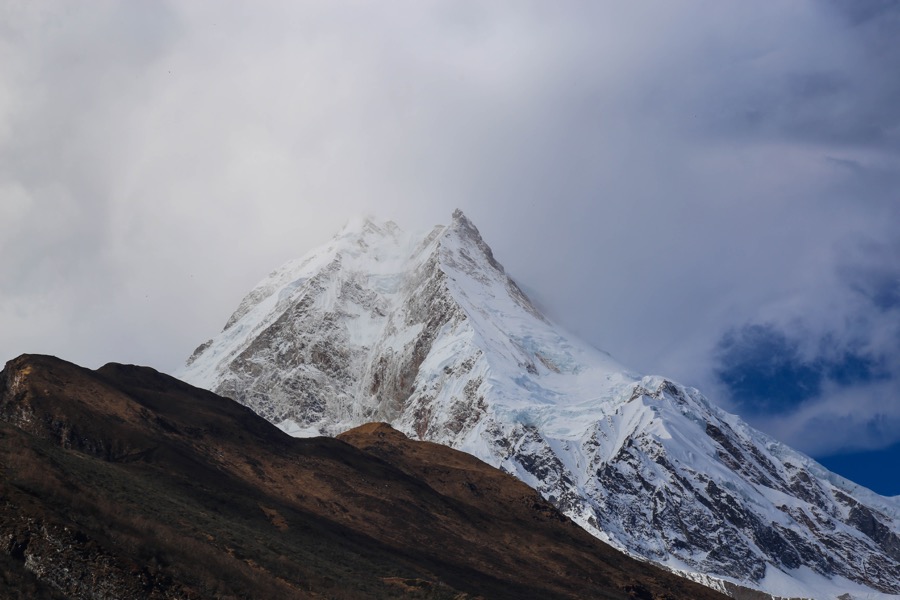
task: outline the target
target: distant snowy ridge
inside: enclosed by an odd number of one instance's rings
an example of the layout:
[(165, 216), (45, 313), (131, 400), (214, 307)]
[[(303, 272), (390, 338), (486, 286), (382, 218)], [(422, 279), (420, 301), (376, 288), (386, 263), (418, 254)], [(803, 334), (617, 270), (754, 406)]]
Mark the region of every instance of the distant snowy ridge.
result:
[(473, 224), (457, 210), (449, 226), (439, 226), (422, 235), (409, 235), (394, 224), (361, 220), (343, 229), (329, 244), (276, 270), (246, 296), (222, 332), (194, 352), (180, 377), (240, 401), (293, 435), (332, 435), (368, 421), (387, 421), (411, 437), (436, 441), (464, 450), (525, 480), (590, 532), (630, 553), (700, 577), (727, 581), (786, 597), (836, 598), (845, 592), (859, 598), (884, 598), (900, 592), (900, 500), (882, 497), (843, 479), (710, 404), (699, 392), (659, 377), (641, 377), (553, 324), (541, 314), (503, 270)]

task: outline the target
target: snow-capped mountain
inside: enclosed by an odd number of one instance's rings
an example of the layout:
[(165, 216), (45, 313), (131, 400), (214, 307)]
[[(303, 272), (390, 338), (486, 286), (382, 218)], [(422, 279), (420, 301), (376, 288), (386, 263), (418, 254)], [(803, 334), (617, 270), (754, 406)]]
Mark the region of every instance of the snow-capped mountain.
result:
[(411, 437), (439, 442), (470, 453), (521, 478), (592, 533), (618, 547), (725, 590), (737, 583), (783, 597), (876, 598), (900, 593), (900, 500), (881, 497), (840, 477), (709, 403), (698, 391), (659, 377), (641, 377), (564, 331), (542, 315), (503, 270), (473, 224), (458, 210), (449, 226), (438, 226), (425, 235), (408, 235), (392, 223), (358, 222), (347, 226), (328, 245), (273, 272), (246, 296), (221, 333), (194, 351), (180, 377), (237, 400), (296, 436), (333, 435), (369, 421), (387, 421)]

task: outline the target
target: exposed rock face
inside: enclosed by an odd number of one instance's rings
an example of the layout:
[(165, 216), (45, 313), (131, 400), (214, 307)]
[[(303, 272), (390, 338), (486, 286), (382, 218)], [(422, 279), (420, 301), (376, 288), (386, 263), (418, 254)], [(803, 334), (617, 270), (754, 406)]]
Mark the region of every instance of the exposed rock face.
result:
[(458, 211), (450, 224), (420, 237), (404, 235), (395, 224), (362, 223), (344, 230), (326, 247), (281, 268), (250, 292), (221, 334), (197, 350), (182, 375), (185, 380), (238, 400), (294, 435), (336, 434), (367, 421), (385, 420), (408, 435), (462, 449), (522, 479), (590, 532), (634, 554), (684, 572), (750, 586), (782, 596), (834, 597), (840, 594), (900, 594), (900, 559), (897, 554), (900, 504), (852, 484), (710, 404), (699, 392), (659, 377), (640, 377), (548, 322), (506, 274), (473, 224)]
[(526, 485), (467, 454), (440, 445), (413, 441), (385, 424), (368, 424), (341, 438), (293, 439), (242, 406), (146, 368), (112, 364), (92, 372), (52, 357), (23, 356), (10, 362), (0, 374), (0, 598), (151, 599), (425, 598), (439, 600), (574, 598), (716, 600), (722, 595), (628, 556), (591, 537)]

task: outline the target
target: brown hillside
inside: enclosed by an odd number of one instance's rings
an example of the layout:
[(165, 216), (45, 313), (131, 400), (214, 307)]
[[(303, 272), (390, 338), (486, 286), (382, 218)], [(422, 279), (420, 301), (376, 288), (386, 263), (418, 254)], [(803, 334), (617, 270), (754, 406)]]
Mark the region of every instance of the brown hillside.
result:
[(586, 534), (521, 483), (467, 455), (437, 445), (411, 441), (383, 424), (366, 425), (337, 438), (292, 439), (242, 406), (147, 368), (112, 364), (92, 372), (52, 357), (25, 355), (7, 363), (0, 380), (0, 597), (138, 598), (722, 598), (714, 592), (628, 558)]

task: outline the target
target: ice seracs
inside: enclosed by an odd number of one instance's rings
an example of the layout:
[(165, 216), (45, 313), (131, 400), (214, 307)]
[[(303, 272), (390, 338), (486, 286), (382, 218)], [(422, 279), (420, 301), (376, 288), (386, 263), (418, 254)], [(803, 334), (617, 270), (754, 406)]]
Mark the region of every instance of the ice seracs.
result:
[(328, 245), (276, 270), (246, 296), (222, 332), (194, 352), (180, 377), (241, 402), (294, 435), (333, 435), (368, 421), (387, 421), (408, 435), (460, 448), (523, 479), (592, 533), (625, 550), (720, 587), (738, 583), (785, 597), (878, 597), (900, 593), (900, 500), (880, 497), (841, 478), (709, 403), (699, 392), (660, 377), (641, 377), (552, 323), (540, 313), (499, 264), (473, 224), (458, 210), (450, 223), (419, 234), (404, 233), (395, 223), (359, 220), (344, 228)]

